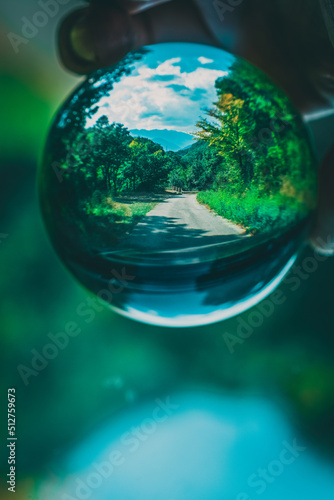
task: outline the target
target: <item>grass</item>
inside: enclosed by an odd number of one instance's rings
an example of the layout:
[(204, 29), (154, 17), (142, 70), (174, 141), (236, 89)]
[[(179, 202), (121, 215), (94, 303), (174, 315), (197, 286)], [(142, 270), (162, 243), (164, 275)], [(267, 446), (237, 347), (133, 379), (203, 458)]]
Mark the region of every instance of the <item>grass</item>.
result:
[(141, 202), (123, 203), (117, 202), (113, 200), (109, 197), (110, 198), (106, 198), (105, 203), (100, 205), (94, 206), (87, 205), (87, 215), (94, 215), (98, 217), (110, 216), (117, 221), (118, 220), (130, 225), (132, 220), (145, 215), (157, 205), (157, 202)]
[(284, 229), (293, 223), (298, 222), (308, 214), (309, 208), (295, 198), (278, 193), (274, 195), (263, 197), (259, 196), (258, 192), (250, 190), (242, 194), (233, 194), (226, 190), (222, 190), (216, 191), (211, 190), (198, 193), (197, 198), (198, 202), (207, 206), (216, 213), (232, 222), (240, 225), (251, 233), (263, 232)]
[(124, 239), (140, 221), (145, 215), (157, 205), (167, 199), (170, 195), (166, 194), (144, 193), (125, 193), (125, 194), (109, 196), (93, 196), (91, 200), (84, 205), (84, 219), (81, 228), (84, 237), (89, 239), (94, 242), (92, 246), (101, 250), (109, 248), (115, 245)]

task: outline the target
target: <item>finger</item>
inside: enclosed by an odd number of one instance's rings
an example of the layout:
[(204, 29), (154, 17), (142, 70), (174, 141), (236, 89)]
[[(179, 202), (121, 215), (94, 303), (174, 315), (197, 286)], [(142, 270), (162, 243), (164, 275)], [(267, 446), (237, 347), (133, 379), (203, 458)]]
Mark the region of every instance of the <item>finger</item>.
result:
[(311, 236), (311, 243), (318, 252), (324, 255), (334, 255), (334, 144), (325, 158), (320, 168), (319, 177), (319, 206), (316, 221)]
[(328, 32), (331, 41), (334, 48), (334, 0), (320, 0), (320, 3), (324, 19)]
[(204, 43), (217, 45), (203, 21), (199, 12), (191, 0), (177, 0), (179, 1), (164, 2), (145, 10), (141, 9), (134, 15), (130, 15), (126, 7), (126, 3), (114, 1), (108, 2), (94, 2), (89, 7), (73, 12), (62, 24), (59, 31), (59, 55), (65, 66), (72, 71), (81, 74), (86, 74), (98, 68), (107, 66), (116, 63), (130, 51), (137, 49), (145, 45), (175, 41)]
[(108, 6), (100, 4), (93, 5), (73, 12), (64, 20), (59, 29), (58, 38), (58, 46), (59, 56), (66, 68), (76, 73), (82, 74), (86, 74), (104, 65), (103, 62), (106, 57), (105, 52), (108, 52), (109, 58), (109, 63), (112, 64), (119, 60), (136, 45), (135, 33), (135, 29), (132, 23), (132, 18), (117, 2), (112, 2)]

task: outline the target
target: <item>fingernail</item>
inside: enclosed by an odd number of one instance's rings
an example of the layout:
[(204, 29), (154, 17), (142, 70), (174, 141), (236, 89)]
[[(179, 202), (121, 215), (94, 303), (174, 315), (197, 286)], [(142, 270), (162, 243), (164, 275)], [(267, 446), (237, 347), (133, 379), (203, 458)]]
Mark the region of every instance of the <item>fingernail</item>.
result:
[(327, 233), (327, 235), (325, 235), (324, 232), (322, 237), (318, 232), (315, 236), (315, 234), (311, 236), (310, 240), (312, 245), (318, 254), (329, 256), (334, 256), (334, 236), (331, 235)]
[(67, 69), (79, 74), (88, 74), (96, 64), (95, 44), (91, 40), (91, 29), (88, 23), (88, 16), (87, 7), (74, 12), (64, 19), (59, 28), (58, 37), (58, 48), (60, 59)]
[(312, 245), (317, 252), (322, 255), (330, 256), (334, 256), (334, 236), (333, 229), (334, 221), (333, 216), (326, 214), (319, 217), (313, 230), (311, 234), (310, 240)]
[(85, 17), (82, 18), (75, 24), (70, 33), (70, 39), (71, 49), (74, 55), (78, 58), (86, 62), (92, 63), (96, 61), (96, 55), (92, 41), (89, 31), (89, 27)]
[(108, 9), (96, 4), (84, 10), (78, 14), (77, 12), (67, 18), (60, 29), (60, 40), (65, 39), (60, 44), (60, 54), (63, 61), (69, 68), (79, 73), (87, 73), (104, 66), (114, 64), (123, 58), (128, 52), (134, 48), (134, 38), (135, 34), (130, 17), (127, 12), (119, 8), (112, 7)]

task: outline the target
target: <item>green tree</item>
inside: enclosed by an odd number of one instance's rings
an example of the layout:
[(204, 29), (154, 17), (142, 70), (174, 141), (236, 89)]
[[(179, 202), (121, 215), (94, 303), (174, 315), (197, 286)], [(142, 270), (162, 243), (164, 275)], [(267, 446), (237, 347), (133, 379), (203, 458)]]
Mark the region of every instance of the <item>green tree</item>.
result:
[(123, 171), (123, 177), (129, 177), (132, 190), (140, 189), (145, 191), (151, 191), (158, 188), (165, 187), (167, 182), (168, 170), (168, 164), (166, 154), (161, 146), (148, 139), (138, 137), (133, 139), (128, 148), (131, 150), (131, 158), (125, 169)]
[(210, 122), (205, 118), (198, 122), (197, 126), (200, 130), (196, 135), (199, 139), (207, 141), (210, 146), (215, 146), (218, 155), (229, 158), (233, 162), (237, 162), (240, 173), (240, 180), (247, 186), (251, 182), (253, 175), (253, 169), (250, 163), (244, 161), (245, 152), (247, 151), (248, 144), (244, 137), (252, 131), (252, 125), (247, 115), (247, 111), (244, 111), (245, 101), (236, 97), (230, 93), (224, 93), (219, 95), (219, 101), (214, 103), (214, 107), (208, 111), (208, 115), (215, 120)]

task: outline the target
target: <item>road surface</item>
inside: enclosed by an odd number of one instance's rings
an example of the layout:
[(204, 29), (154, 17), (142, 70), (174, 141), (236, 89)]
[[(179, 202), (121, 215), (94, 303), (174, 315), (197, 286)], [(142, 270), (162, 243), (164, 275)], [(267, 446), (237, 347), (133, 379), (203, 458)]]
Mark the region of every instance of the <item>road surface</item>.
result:
[(233, 241), (242, 237), (244, 230), (215, 214), (196, 201), (196, 194), (183, 194), (169, 198), (160, 203), (145, 216), (135, 227), (130, 234), (122, 244), (123, 248), (142, 249), (152, 251), (188, 249), (212, 244)]

